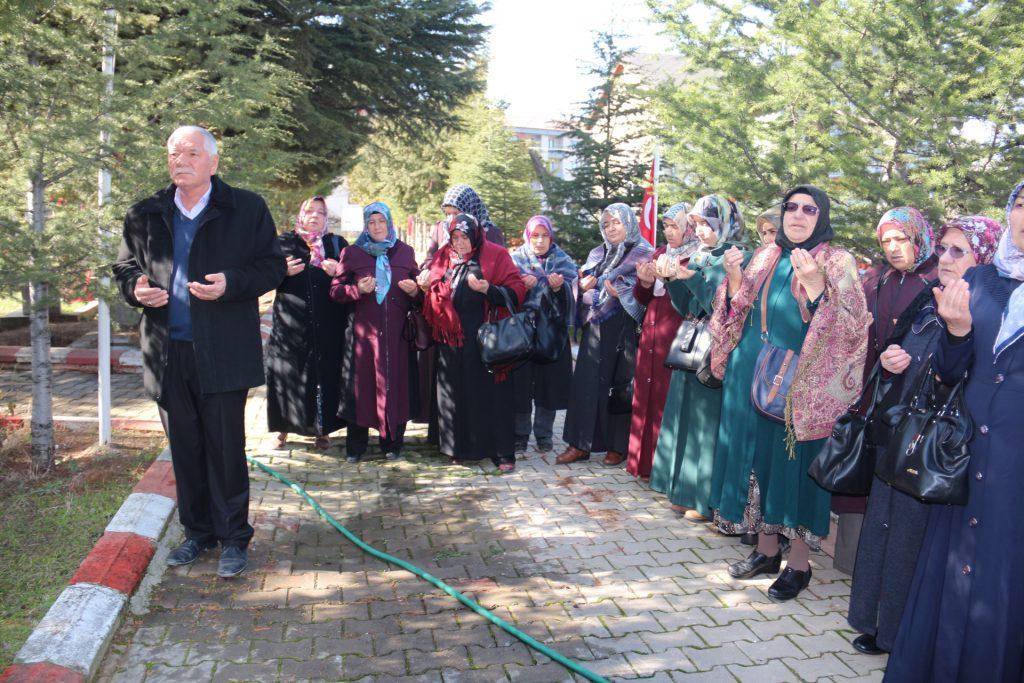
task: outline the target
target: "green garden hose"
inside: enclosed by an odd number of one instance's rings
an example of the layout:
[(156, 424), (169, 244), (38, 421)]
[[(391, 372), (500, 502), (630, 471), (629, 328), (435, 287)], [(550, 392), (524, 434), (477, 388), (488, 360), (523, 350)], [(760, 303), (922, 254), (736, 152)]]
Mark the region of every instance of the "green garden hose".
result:
[(569, 659), (506, 622), (450, 586), (412, 564), (374, 548), (357, 537), (320, 506), (303, 488), (275, 470), (250, 456), (245, 456), (249, 462), (283, 483), (309, 503), (318, 514), (361, 550), (385, 562), (399, 566), (440, 589), (522, 642), (568, 669), (590, 681), (601, 683), (609, 683), (606, 679)]

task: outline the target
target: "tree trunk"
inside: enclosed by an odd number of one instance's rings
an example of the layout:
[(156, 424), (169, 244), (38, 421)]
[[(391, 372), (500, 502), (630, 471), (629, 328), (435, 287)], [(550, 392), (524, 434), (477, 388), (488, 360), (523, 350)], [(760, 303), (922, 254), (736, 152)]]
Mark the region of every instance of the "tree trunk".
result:
[[(54, 433), (52, 399), (52, 367), (50, 354), (51, 342), (48, 305), (49, 287), (46, 282), (31, 282), (30, 287), (31, 302), (30, 323), (30, 341), (32, 352), (31, 372), (32, 376), (31, 459), (36, 469), (45, 470), (52, 466), (54, 455)], [(32, 176), (30, 189), (27, 195), (27, 211), (31, 230), (41, 236), (46, 226), (45, 183), (42, 173), (38, 171)]]

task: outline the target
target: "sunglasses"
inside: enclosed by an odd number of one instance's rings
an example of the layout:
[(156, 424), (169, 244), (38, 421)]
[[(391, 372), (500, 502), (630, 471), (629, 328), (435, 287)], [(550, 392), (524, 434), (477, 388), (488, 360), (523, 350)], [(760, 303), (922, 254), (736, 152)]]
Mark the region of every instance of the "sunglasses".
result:
[(957, 246), (947, 246), (940, 243), (934, 249), (936, 255), (940, 258), (947, 253), (948, 253), (953, 260), (958, 260), (967, 254), (968, 252)]
[(814, 216), (818, 214), (819, 210), (818, 206), (797, 203), (795, 202), (785, 202), (783, 205), (784, 212), (789, 213), (794, 213), (798, 210), (801, 210), (805, 215)]

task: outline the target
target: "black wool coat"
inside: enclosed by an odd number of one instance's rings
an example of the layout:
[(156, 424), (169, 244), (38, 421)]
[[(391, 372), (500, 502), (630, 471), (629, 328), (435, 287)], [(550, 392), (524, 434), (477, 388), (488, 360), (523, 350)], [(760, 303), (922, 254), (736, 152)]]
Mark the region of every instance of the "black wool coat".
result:
[[(256, 193), (232, 187), (214, 175), (209, 203), (202, 216), (189, 254), (188, 281), (205, 282), (204, 275), (224, 272), (227, 289), (219, 299), (207, 302), (190, 296), (190, 309), (197, 366), (202, 392), (208, 394), (245, 389), (264, 384), (265, 380), (257, 298), (278, 286), (286, 274), (286, 263), (278, 243), (275, 224), (264, 200)], [(140, 306), (133, 293), (137, 280), (145, 273), (153, 286), (170, 289), (173, 264), (173, 220), (175, 187), (171, 185), (130, 207), (124, 221), (123, 234), (113, 272), (124, 299), (132, 306)], [(144, 307), (140, 331), (144, 368), (144, 384), (147, 394), (159, 402), (166, 367), (169, 336), (167, 305), (159, 308)]]

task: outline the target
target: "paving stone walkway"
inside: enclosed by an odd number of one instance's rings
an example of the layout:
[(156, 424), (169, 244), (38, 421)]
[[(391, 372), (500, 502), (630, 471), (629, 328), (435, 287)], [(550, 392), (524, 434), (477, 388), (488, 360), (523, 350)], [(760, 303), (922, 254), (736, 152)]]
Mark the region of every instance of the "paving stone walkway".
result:
[[(319, 454), (300, 438), (285, 450), (273, 450), (269, 437), (249, 435), (252, 452), (304, 486), (340, 522), (374, 546), (408, 560), (470, 595), (507, 621), (611, 680), (696, 681), (880, 681), (886, 659), (856, 654), (850, 643), (854, 635), (845, 623), (850, 578), (832, 569), (828, 556), (812, 555), (814, 576), (810, 586), (797, 600), (777, 605), (765, 596), (772, 579), (737, 582), (726, 574), (725, 563), (744, 556), (748, 548), (672, 514), (665, 500), (618, 468), (604, 468), (596, 462), (554, 467), (552, 454), (531, 452), (512, 475), (444, 464), (422, 444), (422, 431), (412, 430), (408, 460), (396, 463), (376, 459), (349, 466), (338, 447)], [(216, 578), (216, 552), (187, 568), (169, 569), (151, 594), (147, 612), (130, 616), (119, 631), (97, 679), (103, 681), (232, 681), (556, 681), (579, 680), (423, 581), (361, 553), (324, 522), (292, 491), (254, 470), (251, 513), (257, 533), (250, 548), (250, 570), (237, 581)], [(177, 527), (167, 542), (181, 538)]]

